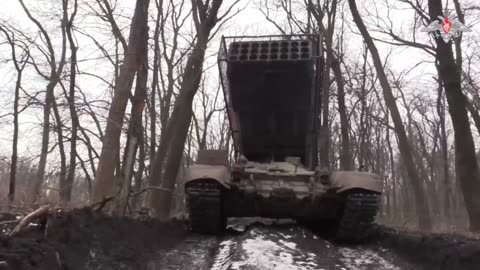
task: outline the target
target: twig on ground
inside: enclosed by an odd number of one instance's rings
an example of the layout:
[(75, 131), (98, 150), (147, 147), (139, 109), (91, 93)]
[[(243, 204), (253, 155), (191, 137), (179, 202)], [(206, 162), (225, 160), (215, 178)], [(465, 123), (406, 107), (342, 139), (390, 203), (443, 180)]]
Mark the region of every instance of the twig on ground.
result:
[(62, 262), (61, 261), (60, 256), (58, 252), (56, 252), (56, 257), (59, 268), (60, 269), (64, 269), (63, 266)]
[(26, 227), (35, 219), (40, 217), (46, 214), (50, 211), (51, 206), (49, 205), (45, 205), (32, 212), (23, 218), (19, 223), (12, 231), (10, 234), (10, 238), (18, 234), (19, 233)]

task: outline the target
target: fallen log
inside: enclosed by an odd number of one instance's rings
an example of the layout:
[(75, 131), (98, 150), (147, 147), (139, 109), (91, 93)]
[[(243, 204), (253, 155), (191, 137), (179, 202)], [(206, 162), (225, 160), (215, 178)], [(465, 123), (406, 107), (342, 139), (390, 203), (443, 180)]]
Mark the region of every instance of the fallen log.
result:
[(49, 205), (44, 205), (24, 217), (19, 223), (11, 232), (8, 236), (12, 237), (16, 235), (22, 231), (34, 220), (43, 216), (45, 216), (50, 212), (51, 206)]

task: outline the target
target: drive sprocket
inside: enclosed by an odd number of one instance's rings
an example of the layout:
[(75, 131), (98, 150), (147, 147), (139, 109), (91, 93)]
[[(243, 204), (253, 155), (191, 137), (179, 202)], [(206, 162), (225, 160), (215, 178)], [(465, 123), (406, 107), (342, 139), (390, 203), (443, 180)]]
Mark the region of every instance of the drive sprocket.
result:
[(221, 234), (226, 229), (226, 218), (223, 207), (223, 188), (219, 183), (212, 181), (207, 181), (197, 180), (186, 185), (187, 208), (189, 213), (191, 229), (194, 232), (205, 234)]
[(375, 219), (379, 209), (380, 203), (380, 194), (371, 192), (355, 192), (347, 195), (343, 213), (337, 225), (336, 238), (337, 241), (349, 243), (358, 243), (367, 240), (369, 233), (374, 225)]

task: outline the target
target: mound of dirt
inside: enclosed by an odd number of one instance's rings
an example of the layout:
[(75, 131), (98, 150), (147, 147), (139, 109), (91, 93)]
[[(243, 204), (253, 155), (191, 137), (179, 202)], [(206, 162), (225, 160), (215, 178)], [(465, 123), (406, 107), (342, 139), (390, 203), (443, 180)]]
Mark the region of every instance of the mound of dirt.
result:
[(60, 213), (50, 214), (46, 219), (38, 221), (39, 224), (33, 224), (18, 236), (12, 237), (6, 236), (4, 232), (0, 239), (0, 270), (13, 269), (17, 270), (38, 269), (66, 269), (70, 270), (83, 269), (145, 269), (148, 262), (159, 250), (172, 248), (175, 244), (181, 242), (187, 234), (186, 226), (179, 222), (162, 223), (155, 220), (138, 220), (121, 217), (111, 217), (96, 213), (87, 208)]
[(378, 227), (375, 231), (374, 238), (375, 242), (394, 251), (415, 264), (420, 269), (428, 269), (449, 270), (453, 269), (470, 270), (476, 270), (480, 269), (480, 240), (459, 235), (445, 234), (438, 234), (414, 232), (406, 232), (384, 227)]

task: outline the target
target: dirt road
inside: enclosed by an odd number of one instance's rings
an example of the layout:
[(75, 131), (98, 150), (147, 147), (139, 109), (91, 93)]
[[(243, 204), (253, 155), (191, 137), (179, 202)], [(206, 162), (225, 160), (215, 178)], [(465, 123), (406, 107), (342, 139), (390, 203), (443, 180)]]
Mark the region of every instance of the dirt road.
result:
[(219, 270), (232, 270), (236, 269), (255, 270), (357, 270), (379, 269), (396, 270), (416, 269), (387, 249), (373, 246), (339, 246), (321, 238), (304, 228), (294, 225), (284, 226), (254, 226), (239, 234), (232, 234), (219, 238), (194, 235), (188, 237), (179, 245), (172, 250), (165, 252), (160, 252), (157, 260), (151, 261), (148, 265), (148, 270), (161, 269), (175, 270), (180, 269)]

